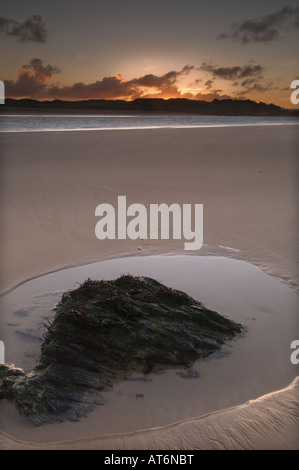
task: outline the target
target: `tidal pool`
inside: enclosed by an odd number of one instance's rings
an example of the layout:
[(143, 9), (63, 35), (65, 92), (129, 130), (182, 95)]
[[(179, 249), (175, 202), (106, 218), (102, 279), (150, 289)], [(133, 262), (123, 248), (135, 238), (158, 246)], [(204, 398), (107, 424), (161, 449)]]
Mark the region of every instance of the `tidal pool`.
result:
[(207, 307), (244, 325), (244, 332), (228, 343), (219, 351), (208, 358), (196, 361), (190, 370), (171, 369), (161, 373), (151, 373), (145, 376), (136, 374), (116, 384), (112, 391), (103, 393), (104, 405), (99, 407), (87, 417), (77, 422), (68, 422), (34, 427), (24, 416), (20, 416), (13, 405), (6, 400), (0, 400), (0, 410), (2, 417), (1, 430), (20, 440), (35, 442), (57, 442), (105, 435), (126, 433), (165, 425), (217, 411), (241, 404), (288, 385), (298, 374), (298, 366), (291, 364), (291, 342), (298, 337), (298, 295), (287, 286), (249, 263), (222, 257), (185, 255), (179, 256), (143, 256), (113, 259), (51, 273), (31, 280), (21, 285), (0, 299), (0, 313), (1, 339), (5, 345), (5, 360), (28, 371), (33, 368), (40, 354), (40, 346), (47, 322), (54, 316), (53, 306), (59, 301), (63, 292), (75, 288), (86, 279), (114, 279), (125, 273), (152, 277), (170, 287), (184, 291), (201, 302)]

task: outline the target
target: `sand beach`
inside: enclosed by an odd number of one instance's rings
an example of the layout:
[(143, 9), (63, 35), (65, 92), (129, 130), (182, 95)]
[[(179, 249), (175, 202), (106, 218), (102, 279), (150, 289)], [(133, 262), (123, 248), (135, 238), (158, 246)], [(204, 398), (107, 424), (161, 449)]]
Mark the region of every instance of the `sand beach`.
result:
[[(286, 126), (264, 126), (182, 129), (111, 130), (103, 131), (1, 133), (1, 245), (0, 292), (2, 296), (28, 280), (69, 267), (80, 266), (102, 260), (153, 255), (185, 255), (183, 240), (142, 239), (100, 240), (95, 237), (95, 210), (98, 204), (105, 203), (116, 206), (118, 195), (125, 195), (129, 204), (140, 203), (147, 207), (151, 204), (203, 204), (203, 247), (189, 256), (220, 256), (248, 262), (277, 279), (297, 296), (299, 285), (298, 254), (298, 217), (297, 212), (298, 190), (298, 125)], [(299, 447), (298, 385), (298, 366), (294, 365), (294, 380), (277, 390), (233, 407), (203, 416), (197, 416), (158, 428), (119, 435), (76, 439), (64, 439), (54, 444), (30, 443), (0, 429), (0, 449), (264, 449), (268, 448), (294, 449)], [(279, 330), (273, 341), (279, 341)], [(294, 341), (299, 336), (294, 330)]]

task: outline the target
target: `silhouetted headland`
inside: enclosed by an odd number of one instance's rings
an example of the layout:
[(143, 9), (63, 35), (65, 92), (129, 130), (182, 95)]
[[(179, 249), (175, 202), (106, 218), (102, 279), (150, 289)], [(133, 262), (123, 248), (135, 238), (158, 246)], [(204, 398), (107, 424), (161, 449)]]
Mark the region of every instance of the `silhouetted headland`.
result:
[(250, 100), (235, 100), (231, 99), (221, 100), (216, 99), (211, 102), (178, 98), (174, 99), (144, 98), (135, 99), (134, 101), (95, 99), (91, 100), (73, 101), (54, 100), (50, 101), (40, 101), (32, 99), (21, 99), (17, 100), (7, 98), (4, 106), (0, 107), (0, 112), (16, 114), (21, 113), (34, 113), (45, 112), (50, 114), (55, 113), (93, 113), (91, 114), (104, 113), (111, 114), (120, 112), (125, 113), (143, 113), (164, 114), (170, 113), (231, 116), (280, 116), (295, 117), (299, 116), (299, 110), (285, 109), (273, 104), (260, 103)]

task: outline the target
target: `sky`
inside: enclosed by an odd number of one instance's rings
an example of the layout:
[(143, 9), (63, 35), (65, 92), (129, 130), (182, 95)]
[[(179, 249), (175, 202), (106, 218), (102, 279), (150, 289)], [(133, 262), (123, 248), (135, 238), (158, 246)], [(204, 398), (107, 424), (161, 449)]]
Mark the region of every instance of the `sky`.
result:
[(299, 108), (290, 101), (292, 81), (299, 79), (299, 0), (266, 0), (262, 1), (222, 0), (138, 0), (58, 0), (45, 1), (37, 0), (12, 0), (2, 3), (0, 14), (1, 60), (0, 78), (5, 84), (6, 98), (30, 98), (42, 100), (122, 99), (131, 100), (144, 97), (197, 99), (211, 101), (216, 98), (251, 99), (290, 108)]

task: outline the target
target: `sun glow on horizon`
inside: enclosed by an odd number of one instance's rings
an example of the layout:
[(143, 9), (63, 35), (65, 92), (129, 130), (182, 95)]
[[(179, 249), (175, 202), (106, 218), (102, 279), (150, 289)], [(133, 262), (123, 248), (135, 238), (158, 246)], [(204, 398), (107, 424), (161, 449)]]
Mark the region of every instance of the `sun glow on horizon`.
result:
[(199, 93), (206, 91), (206, 89), (204, 88), (185, 87), (184, 87), (178, 87), (178, 91), (182, 93), (183, 94), (191, 94), (195, 96)]

